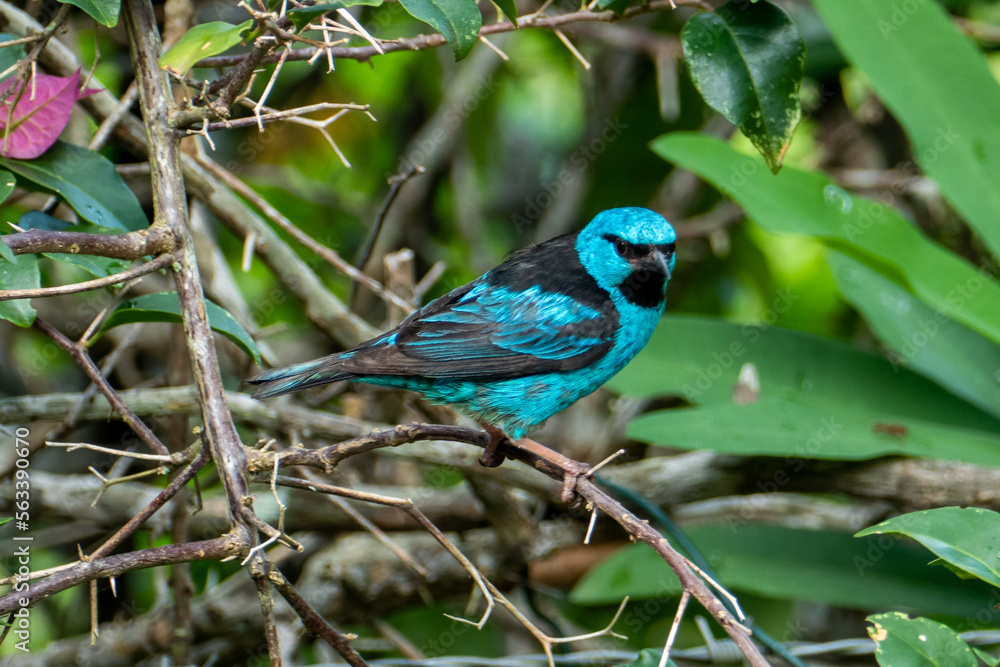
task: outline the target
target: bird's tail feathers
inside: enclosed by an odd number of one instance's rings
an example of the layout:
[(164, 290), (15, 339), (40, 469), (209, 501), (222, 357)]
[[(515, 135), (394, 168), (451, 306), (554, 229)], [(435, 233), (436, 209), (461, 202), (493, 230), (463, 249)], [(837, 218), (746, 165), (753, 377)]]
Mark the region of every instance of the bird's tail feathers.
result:
[(259, 385), (253, 390), (252, 397), (257, 399), (268, 398), (289, 393), (310, 387), (326, 384), (341, 380), (349, 379), (354, 376), (349, 373), (339, 372), (332, 368), (330, 357), (267, 371), (247, 380), (249, 384)]

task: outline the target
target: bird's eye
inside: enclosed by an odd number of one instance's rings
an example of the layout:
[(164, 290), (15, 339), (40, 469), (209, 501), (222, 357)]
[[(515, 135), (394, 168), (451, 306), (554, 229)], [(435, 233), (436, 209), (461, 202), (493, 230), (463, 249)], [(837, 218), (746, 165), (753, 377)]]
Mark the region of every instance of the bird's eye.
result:
[(614, 238), (614, 246), (615, 250), (619, 256), (627, 259), (630, 254), (630, 248), (627, 242), (620, 238)]

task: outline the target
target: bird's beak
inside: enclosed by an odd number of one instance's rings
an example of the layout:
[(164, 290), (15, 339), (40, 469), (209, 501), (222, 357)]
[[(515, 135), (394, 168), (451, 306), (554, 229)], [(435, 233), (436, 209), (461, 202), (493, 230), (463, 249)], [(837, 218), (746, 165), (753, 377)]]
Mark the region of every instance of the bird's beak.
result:
[(671, 253), (656, 249), (647, 256), (640, 260), (641, 267), (652, 272), (662, 274), (668, 279), (671, 277), (670, 261), (671, 257)]

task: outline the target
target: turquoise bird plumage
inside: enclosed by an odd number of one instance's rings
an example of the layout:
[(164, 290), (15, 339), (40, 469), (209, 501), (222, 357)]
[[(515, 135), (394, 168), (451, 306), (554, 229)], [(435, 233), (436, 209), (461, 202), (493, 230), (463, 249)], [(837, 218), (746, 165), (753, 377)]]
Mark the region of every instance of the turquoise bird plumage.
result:
[(616, 208), (599, 213), (581, 232), (556, 238), (517, 252), (486, 274), (419, 309), (392, 330), (353, 349), (316, 360), (265, 372), (251, 379), (256, 399), (275, 396), (314, 386), (346, 380), (412, 390), (478, 420), (495, 436), (499, 432), (520, 440), (528, 430), (601, 386), (621, 369), (647, 344), (664, 309), (666, 286), (675, 265), (675, 230), (661, 215), (644, 208)]

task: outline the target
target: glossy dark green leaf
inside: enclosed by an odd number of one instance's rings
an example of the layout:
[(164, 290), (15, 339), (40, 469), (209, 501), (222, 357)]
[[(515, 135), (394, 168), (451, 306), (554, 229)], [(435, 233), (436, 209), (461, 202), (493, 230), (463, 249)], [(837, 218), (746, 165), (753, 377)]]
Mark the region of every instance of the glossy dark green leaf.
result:
[[(686, 526), (684, 530), (715, 571), (721, 583), (734, 593), (743, 592), (777, 599), (804, 600), (862, 609), (884, 609), (887, 605), (917, 608), (930, 613), (959, 616), (974, 615), (985, 607), (992, 612), (992, 588), (979, 580), (960, 581), (943, 568), (928, 568), (926, 550), (888, 536), (873, 536), (857, 539), (847, 533), (788, 528), (741, 521), (737, 518), (729, 524)], [(596, 605), (617, 604), (626, 594), (635, 600), (654, 599), (676, 601), (681, 589), (671, 569), (648, 545), (628, 545), (591, 569), (572, 591), (571, 600), (579, 604)]]
[[(667, 315), (662, 319), (649, 343), (625, 369), (606, 385), (615, 392), (647, 397), (679, 396), (696, 405), (732, 404), (732, 391), (743, 363), (752, 362), (758, 369), (762, 397), (783, 399), (857, 413), (883, 415), (887, 420), (914, 419), (1000, 434), (1000, 422), (926, 378), (887, 360), (832, 339), (762, 323), (742, 325), (711, 317), (687, 315)], [(764, 317), (776, 317), (777, 311), (795, 307), (797, 294), (781, 290), (775, 294)]]
[(688, 20), (681, 33), (682, 44), (692, 80), (707, 103), (740, 128), (762, 154), (771, 170), (777, 173), (801, 115), (799, 92), (805, 66), (805, 45), (796, 27), (782, 9), (766, 0), (750, 4), (734, 0), (714, 11), (697, 14)]
[(360, 5), (376, 7), (383, 5), (383, 0), (338, 0), (333, 2), (319, 2), (313, 5), (300, 7), (291, 8), (286, 12), (288, 17), (296, 27), (300, 29), (304, 27), (314, 19), (324, 14), (338, 10)]
[[(0, 74), (14, 65), (21, 59), (27, 56), (23, 45), (17, 45), (15, 46), (0, 48)], [(20, 38), (18, 35), (7, 33), (0, 33), (0, 43)], [(7, 75), (10, 76), (13, 72)]]
[[(0, 290), (31, 289), (40, 287), (40, 276), (36, 256), (30, 254), (16, 255), (14, 262), (0, 260)], [(18, 326), (27, 327), (33, 323), (36, 315), (35, 309), (31, 306), (28, 299), (18, 299), (14, 300), (0, 301), (0, 319), (9, 321)]]
[(897, 353), (897, 363), (906, 365), (935, 380), (957, 395), (1000, 418), (1000, 382), (995, 374), (1000, 367), (1000, 346), (975, 332), (925, 305), (895, 281), (845, 254), (830, 251), (828, 259), (838, 286), (845, 298), (862, 314), (878, 338)]
[(881, 667), (977, 667), (976, 658), (970, 647), (949, 626), (921, 617), (912, 619), (900, 612), (891, 612), (871, 616), (866, 619), (874, 625), (867, 631), (876, 644), (875, 658)]
[(857, 533), (858, 537), (886, 533), (903, 535), (919, 542), (936, 555), (956, 568), (1000, 588), (1000, 514), (986, 509), (976, 508), (944, 507), (930, 510), (914, 512), (895, 517)]
[(801, 400), (778, 398), (764, 395), (755, 403), (747, 405), (724, 403), (689, 408), (663, 410), (645, 414), (632, 421), (627, 430), (629, 437), (652, 444), (690, 450), (703, 449), (742, 455), (783, 457), (801, 467), (802, 459), (843, 460), (863, 460), (892, 455), (960, 461), (973, 464), (1000, 467), (1000, 434), (947, 425), (875, 411), (859, 407), (834, 404), (814, 404)]
[(808, 234), (869, 264), (897, 274), (901, 283), (924, 303), (1000, 344), (1000, 286), (985, 269), (980, 270), (928, 238), (893, 208), (864, 197), (848, 195), (823, 174), (791, 168), (784, 169), (776, 176), (769, 175), (760, 160), (739, 153), (714, 137), (681, 132), (661, 136), (653, 142), (653, 149), (663, 157), (700, 175), (735, 200), (754, 221), (772, 232)]
[(443, 36), (453, 51), (456, 60), (461, 60), (466, 56), (477, 41), (482, 22), (482, 16), (475, 0), (400, 0), (400, 3), (410, 15), (430, 25)]
[(814, 4), (844, 55), (859, 69), (908, 134), (911, 151), (921, 169), (937, 182), (943, 195), (990, 248), (995, 256), (1000, 257), (1000, 222), (996, 216), (1000, 206), (1000, 127), (997, 123), (995, 110), (1000, 107), (1000, 87), (982, 51), (960, 29), (939, 2), (916, 2), (903, 5), (882, 0), (817, 0)]
[(217, 21), (199, 24), (190, 29), (160, 58), (159, 66), (179, 76), (187, 73), (195, 63), (204, 58), (220, 54), (242, 41), (245, 32), (253, 27), (253, 20), (248, 20), (238, 25)]
[(0, 158), (0, 165), (14, 173), (20, 178), (44, 189), (52, 191), (62, 196), (81, 218), (98, 225), (124, 231), (136, 231), (148, 227), (148, 221), (137, 199), (118, 174), (113, 164), (98, 153), (58, 140), (44, 155), (31, 160), (21, 160), (9, 158)]
[[(143, 295), (125, 302), (118, 307), (109, 317), (102, 328), (102, 332), (117, 326), (138, 322), (174, 322), (178, 323), (182, 322), (179, 299), (176, 292), (162, 292)], [(223, 335), (254, 358), (258, 365), (261, 361), (260, 353), (252, 337), (226, 310), (206, 299), (205, 304), (210, 326), (215, 331)]]
[(105, 26), (110, 28), (115, 26), (118, 22), (121, 3), (119, 0), (60, 0), (60, 2), (73, 5), (83, 10), (98, 22)]

